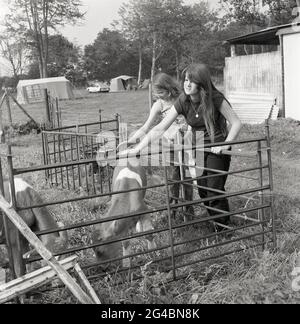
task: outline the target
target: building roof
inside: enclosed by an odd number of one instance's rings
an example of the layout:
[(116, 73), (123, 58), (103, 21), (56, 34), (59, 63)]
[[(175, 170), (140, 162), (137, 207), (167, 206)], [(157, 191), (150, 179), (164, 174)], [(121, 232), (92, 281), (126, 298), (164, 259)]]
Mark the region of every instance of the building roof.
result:
[(35, 79), (21, 80), (19, 81), (18, 86), (22, 86), (27, 85), (25, 86), (31, 85), (42, 84), (54, 82), (70, 82), (64, 77), (52, 77), (50, 78)]
[(113, 79), (121, 79), (126, 81), (130, 79), (134, 79), (136, 77), (124, 75), (120, 75), (122, 76), (119, 76)]
[(252, 33), (251, 33), (230, 39), (229, 39), (225, 41), (233, 45), (238, 44), (264, 45), (279, 45), (280, 43), (279, 37), (278, 37), (277, 33), (281, 30), (286, 28), (289, 29), (293, 27), (299, 28), (300, 24), (300, 22), (297, 23), (293, 23), (282, 25), (275, 26), (271, 27)]

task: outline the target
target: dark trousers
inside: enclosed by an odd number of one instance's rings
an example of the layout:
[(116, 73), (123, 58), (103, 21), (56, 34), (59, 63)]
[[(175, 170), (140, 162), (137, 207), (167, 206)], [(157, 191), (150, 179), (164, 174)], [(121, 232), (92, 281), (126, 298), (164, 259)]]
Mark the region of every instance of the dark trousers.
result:
[[(192, 183), (188, 184), (183, 184), (185, 200), (190, 201), (194, 200), (193, 199), (193, 188)], [(178, 166), (171, 166), (170, 169), (170, 178), (175, 181), (179, 181), (181, 180), (180, 171), (180, 167)], [(178, 184), (173, 184), (170, 189), (170, 192), (172, 196), (177, 198), (179, 197), (180, 185), (180, 184), (176, 183)], [(184, 179), (190, 179), (185, 177), (184, 177)]]
[[(184, 183), (183, 186), (183, 191), (184, 191), (183, 195), (184, 201), (193, 201), (193, 183), (191, 182), (189, 183)], [(177, 184), (173, 184), (170, 188), (171, 202), (175, 201), (175, 203), (178, 203), (178, 199), (180, 195), (180, 186), (181, 186), (178, 182)], [(179, 181), (181, 180), (180, 171), (180, 167), (178, 166), (170, 166), (169, 173), (170, 178), (175, 181)], [(187, 206), (186, 208), (186, 212), (191, 215), (194, 215), (194, 210), (193, 206)], [(185, 180), (191, 178), (185, 177), (184, 177)]]
[[(227, 155), (218, 155), (210, 153), (204, 153), (204, 167), (206, 168), (218, 170), (227, 172), (229, 170), (230, 166), (231, 157)], [(225, 191), (225, 184), (227, 179), (227, 175), (222, 176), (218, 176), (207, 178), (197, 180), (198, 186), (215, 189), (222, 191)], [(218, 199), (207, 202), (204, 202), (206, 206), (215, 208), (227, 212), (229, 211), (229, 204), (227, 198), (223, 199)], [(220, 193), (213, 192), (205, 189), (197, 188), (201, 199), (208, 198), (214, 196), (223, 195)], [(223, 217), (217, 220), (217, 221), (226, 225), (229, 221), (229, 217)], [(203, 176), (218, 174), (217, 172), (210, 171), (204, 170)], [(211, 216), (219, 214), (219, 212), (208, 209), (208, 212)]]

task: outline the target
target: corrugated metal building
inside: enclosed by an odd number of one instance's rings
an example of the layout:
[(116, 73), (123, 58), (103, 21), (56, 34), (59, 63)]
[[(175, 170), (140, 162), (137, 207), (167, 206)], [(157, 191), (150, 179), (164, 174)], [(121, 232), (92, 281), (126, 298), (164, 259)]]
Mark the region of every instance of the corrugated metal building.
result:
[[(260, 105), (253, 105), (246, 108), (246, 102), (254, 98), (256, 94), (267, 101), (267, 97), (273, 97), (277, 99), (277, 104), (284, 117), (300, 120), (300, 105), (298, 96), (300, 93), (300, 83), (298, 79), (300, 75), (300, 23), (298, 22), (269, 28), (239, 37), (227, 40), (231, 45), (231, 57), (226, 58), (224, 73), (224, 77), (225, 93), (227, 97), (235, 97), (238, 92), (241, 99), (245, 93), (243, 100), (244, 106), (244, 115), (249, 116), (249, 122), (253, 121), (254, 109), (259, 113)], [(278, 50), (257, 54), (236, 56), (236, 45), (272, 45)]]

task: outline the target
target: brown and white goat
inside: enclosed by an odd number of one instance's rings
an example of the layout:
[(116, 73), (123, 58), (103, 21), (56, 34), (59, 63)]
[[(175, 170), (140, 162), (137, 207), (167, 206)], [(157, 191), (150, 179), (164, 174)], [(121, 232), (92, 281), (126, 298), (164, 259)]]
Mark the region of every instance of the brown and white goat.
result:
[[(32, 231), (42, 231), (52, 229), (59, 229), (61, 224), (57, 223), (46, 207), (42, 207), (40, 208), (36, 208), (20, 211), (19, 214)], [(21, 267), (19, 255), (26, 255), (27, 258), (35, 253), (30, 247), (26, 239), (20, 234), (20, 246), (23, 251), (19, 251), (17, 239), (17, 235), (18, 231), (14, 225), (8, 220), (8, 233), (12, 251), (12, 255), (14, 262), (13, 266), (18, 277), (21, 273)], [(27, 182), (20, 178), (15, 178), (14, 182), (15, 188), (17, 205), (21, 207), (29, 207), (35, 205), (40, 205), (44, 203), (40, 196)], [(59, 233), (54, 233), (43, 235), (39, 238), (42, 242), (51, 252), (55, 253), (66, 248), (67, 244), (67, 237), (65, 232), (61, 232)], [(3, 216), (0, 210), (0, 244), (5, 244), (6, 242), (3, 219)], [(11, 200), (11, 193), (9, 181), (4, 181), (4, 194), (5, 198), (9, 203)]]
[[(151, 215), (150, 213), (139, 216), (135, 216), (103, 223), (96, 225), (92, 236), (92, 240), (94, 244), (98, 243), (105, 240), (111, 240), (127, 236), (134, 229), (138, 232), (150, 231), (154, 229), (152, 224)], [(147, 186), (147, 179), (145, 169), (139, 165), (136, 166), (128, 161), (126, 166), (116, 166), (113, 175), (113, 184), (112, 186), (113, 192), (142, 188)], [(145, 194), (145, 190), (137, 190), (118, 194), (112, 196), (110, 207), (104, 218), (146, 211), (149, 209), (148, 208), (144, 201)], [(98, 261), (103, 261), (119, 257), (121, 245), (123, 249), (123, 257), (130, 255), (130, 241), (123, 241), (122, 243), (118, 242), (100, 246), (94, 249)], [(152, 249), (156, 248), (152, 235), (148, 235), (146, 238), (148, 245), (148, 249)], [(123, 266), (126, 267), (130, 266), (130, 262), (129, 258), (123, 258)]]

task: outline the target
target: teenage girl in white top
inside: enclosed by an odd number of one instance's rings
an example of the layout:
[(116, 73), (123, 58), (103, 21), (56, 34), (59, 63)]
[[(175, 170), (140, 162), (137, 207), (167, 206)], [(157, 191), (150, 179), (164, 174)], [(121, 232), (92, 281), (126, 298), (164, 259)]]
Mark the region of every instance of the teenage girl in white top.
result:
[[(156, 100), (151, 109), (149, 116), (147, 120), (141, 128), (128, 140), (128, 144), (136, 144), (144, 136), (151, 130), (151, 128), (163, 120), (178, 98), (181, 92), (179, 84), (169, 75), (164, 73), (161, 73), (155, 76), (153, 84), (153, 95)], [(185, 120), (181, 116), (176, 119), (174, 123), (176, 124), (185, 125)], [(167, 135), (173, 132), (170, 132), (163, 135), (170, 140), (173, 138)]]
[[(151, 109), (148, 119), (144, 124), (128, 141), (129, 145), (138, 143), (144, 136), (148, 134), (152, 127), (158, 124), (166, 117), (181, 93), (181, 90), (180, 86), (174, 78), (165, 73), (160, 73), (155, 76), (153, 83), (153, 95), (156, 100)], [(184, 116), (179, 116), (174, 121), (174, 122), (164, 134), (164, 138), (169, 141), (174, 142), (179, 129), (187, 127)], [(180, 169), (178, 165), (170, 168), (172, 180), (180, 180)], [(193, 200), (193, 189), (191, 185), (184, 185), (185, 197), (186, 200)], [(171, 186), (170, 191), (171, 195), (175, 201), (179, 196), (179, 185), (178, 184)], [(191, 214), (193, 214), (193, 209), (192, 207), (187, 211)]]

